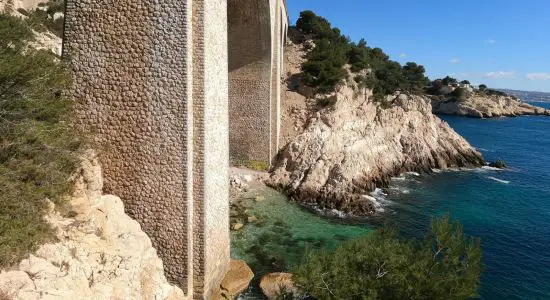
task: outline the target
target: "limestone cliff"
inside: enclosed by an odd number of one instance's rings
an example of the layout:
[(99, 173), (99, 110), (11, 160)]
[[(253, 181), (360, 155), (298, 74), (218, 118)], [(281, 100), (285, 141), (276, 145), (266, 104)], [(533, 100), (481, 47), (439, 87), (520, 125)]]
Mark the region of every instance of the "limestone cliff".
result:
[(436, 97), (432, 97), (432, 102), (433, 112), (439, 114), (458, 115), (479, 118), (487, 118), (507, 116), (534, 115), (545, 115), (550, 116), (550, 111), (543, 108), (534, 106), (521, 101), (514, 97), (507, 95), (489, 95), (477, 92), (469, 96), (464, 101), (440, 99)]
[[(49, 0), (0, 0), (0, 13), (5, 13), (25, 19), (29, 18), (20, 12), (20, 10), (31, 12), (37, 9), (45, 10), (47, 9)], [(29, 46), (37, 50), (46, 50), (61, 56), (62, 46), (62, 39), (51, 32), (47, 31), (40, 31), (33, 30), (34, 36), (34, 40), (29, 43)], [(48, 17), (53, 19), (62, 18), (64, 14), (60, 13), (56, 13), (55, 15), (49, 15)]]
[[(357, 215), (373, 214), (375, 207), (368, 197), (362, 196), (379, 186), (387, 185), (391, 177), (407, 171), (431, 172), (432, 168), (441, 168), (479, 166), (484, 163), (482, 156), (463, 138), (446, 123), (433, 114), (430, 100), (422, 96), (400, 94), (390, 97), (384, 105), (374, 101), (370, 91), (358, 88), (351, 76), (334, 94), (315, 99), (321, 103), (336, 103), (322, 108), (305, 105), (301, 113), (296, 113), (295, 98), (288, 101), (283, 97), (283, 126), (294, 128), (295, 136), (288, 135), (290, 142), (280, 151), (274, 162), (268, 184), (283, 191), (293, 199), (303, 204), (324, 209), (337, 209)], [(298, 71), (295, 65), (285, 66), (285, 70), (291, 70), (287, 75), (295, 80)], [(305, 123), (301, 121), (304, 117), (309, 118)], [(295, 128), (304, 123), (303, 128)], [(292, 90), (293, 86), (289, 84), (288, 89)]]
[(101, 195), (102, 182), (100, 165), (90, 151), (76, 180), (76, 189), (68, 208), (59, 208), (68, 211), (62, 216), (57, 208), (52, 208), (47, 220), (57, 229), (57, 242), (43, 245), (32, 255), (20, 263), (15, 269), (1, 271), (0, 276), (0, 295), (12, 299), (150, 299), (184, 299), (184, 294), (180, 289), (168, 283), (164, 275), (163, 265), (148, 237), (141, 229), (138, 223), (125, 214), (123, 204), (118, 197)]

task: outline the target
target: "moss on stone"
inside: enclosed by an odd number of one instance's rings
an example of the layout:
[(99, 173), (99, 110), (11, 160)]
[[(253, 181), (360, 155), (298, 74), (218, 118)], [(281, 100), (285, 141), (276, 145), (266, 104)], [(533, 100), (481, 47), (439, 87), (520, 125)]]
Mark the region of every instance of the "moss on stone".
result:
[(255, 160), (251, 160), (248, 165), (249, 168), (253, 170), (260, 171), (268, 171), (270, 167), (270, 165), (268, 162)]

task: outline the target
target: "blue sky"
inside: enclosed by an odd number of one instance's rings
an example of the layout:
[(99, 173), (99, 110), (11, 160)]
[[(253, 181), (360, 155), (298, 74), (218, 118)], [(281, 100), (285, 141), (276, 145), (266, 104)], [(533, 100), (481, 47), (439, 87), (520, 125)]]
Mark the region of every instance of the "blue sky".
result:
[(451, 75), (461, 80), (467, 79), (476, 84), (484, 83), (493, 88), (504, 88), (550, 92), (550, 0), (467, 0), (459, 1), (407, 0), (385, 0), (381, 1), (361, 0), (343, 0), (337, 1), (315, 0), (287, 0), (290, 22), (294, 24), (301, 11), (309, 9), (326, 18), (354, 41), (365, 37), (369, 46), (380, 47), (393, 59), (402, 63), (414, 61), (425, 66), (429, 77), (433, 79)]

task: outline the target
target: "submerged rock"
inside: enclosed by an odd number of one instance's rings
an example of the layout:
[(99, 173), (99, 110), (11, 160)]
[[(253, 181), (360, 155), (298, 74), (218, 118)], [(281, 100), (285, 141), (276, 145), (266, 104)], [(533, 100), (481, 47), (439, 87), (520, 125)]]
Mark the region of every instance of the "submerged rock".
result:
[(236, 224), (232, 224), (231, 229), (234, 231), (238, 231), (240, 230), (245, 226), (241, 223), (234, 223)]
[(491, 167), (502, 169), (508, 168), (507, 167), (506, 163), (502, 160), (498, 160), (494, 162), (492, 162), (488, 165)]
[(372, 94), (368, 90), (362, 93), (349, 79), (347, 84), (330, 97), (336, 99), (336, 103), (320, 111), (317, 118), (311, 118), (306, 129), (283, 148), (275, 159), (268, 184), (283, 191), (293, 199), (304, 204), (323, 209), (336, 209), (356, 215), (364, 215), (375, 212), (374, 204), (361, 196), (380, 186), (386, 186), (391, 177), (406, 171), (429, 172), (434, 168), (443, 169), (454, 167), (470, 167), (483, 165), (484, 161), (481, 154), (451, 128), (448, 124), (432, 114), (432, 108), (429, 100), (421, 96), (401, 94), (391, 97), (383, 107), (370, 99)]

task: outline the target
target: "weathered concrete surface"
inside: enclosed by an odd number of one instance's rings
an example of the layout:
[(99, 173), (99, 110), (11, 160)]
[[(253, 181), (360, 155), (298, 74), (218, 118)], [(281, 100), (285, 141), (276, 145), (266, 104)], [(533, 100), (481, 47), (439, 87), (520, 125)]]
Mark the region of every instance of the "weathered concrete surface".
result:
[[(119, 195), (125, 203), (128, 213), (138, 221), (149, 236), (164, 262), (166, 276), (195, 298), (210, 298), (214, 287), (218, 286), (229, 264), (228, 162), (229, 156), (229, 114), (232, 120), (231, 132), (238, 133), (230, 140), (233, 157), (269, 162), (277, 149), (279, 130), (279, 83), (283, 42), (288, 25), (285, 2), (281, 0), (213, 0), (175, 1), (131, 0), (110, 1), (67, 0), (64, 54), (69, 59), (74, 81), (71, 94), (77, 102), (77, 124), (93, 136), (93, 143), (101, 150), (106, 192)], [(231, 58), (228, 65), (228, 35)]]
[(228, 135), (227, 4), (222, 0), (166, 1), (140, 0), (100, 1), (68, 0), (67, 4), (64, 55), (70, 59), (74, 83), (71, 93), (77, 102), (78, 125), (93, 136), (93, 141), (101, 151), (101, 161), (104, 168), (105, 192), (120, 195), (130, 215), (136, 219), (151, 238), (163, 261), (168, 278), (179, 285), (187, 294), (199, 298), (209, 298), (213, 288), (218, 286), (229, 264)]
[(230, 155), (233, 164), (246, 164), (251, 161), (259, 161), (269, 163), (278, 150), (280, 126), (280, 85), (283, 62), (283, 48), (288, 26), (288, 19), (285, 2), (280, 0), (228, 0), (229, 71)]

